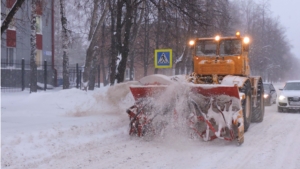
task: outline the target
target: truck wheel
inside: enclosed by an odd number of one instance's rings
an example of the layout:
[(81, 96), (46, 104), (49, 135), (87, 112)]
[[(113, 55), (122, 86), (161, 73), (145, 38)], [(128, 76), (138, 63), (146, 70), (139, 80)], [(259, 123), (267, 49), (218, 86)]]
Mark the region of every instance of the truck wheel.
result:
[(251, 84), (249, 78), (244, 84), (244, 86), (240, 89), (240, 93), (241, 92), (245, 94), (245, 99), (242, 100), (242, 105), (244, 121), (244, 129), (245, 133), (247, 131), (249, 127), (251, 122), (252, 112), (252, 100), (251, 95), (252, 93), (251, 88)]
[[(263, 94), (264, 96), (264, 90), (263, 86), (262, 79), (260, 78), (257, 85), (257, 96), (256, 96), (257, 98), (256, 107), (253, 107), (253, 111), (254, 109), (252, 116), (252, 122), (262, 122), (264, 117), (265, 110), (264, 101)], [(269, 97), (269, 101), (271, 105), (271, 100)]]
[(278, 106), (277, 109), (278, 112), (283, 112), (283, 109)]

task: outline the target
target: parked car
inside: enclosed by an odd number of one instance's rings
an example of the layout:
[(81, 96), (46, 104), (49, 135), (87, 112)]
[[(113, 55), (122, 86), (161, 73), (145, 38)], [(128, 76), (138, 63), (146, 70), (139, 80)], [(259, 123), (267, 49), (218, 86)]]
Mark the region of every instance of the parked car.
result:
[(277, 100), (278, 112), (293, 110), (297, 110), (300, 111), (300, 80), (297, 81), (287, 81), (283, 89), (278, 89), (282, 91), (281, 92)]
[(264, 89), (264, 102), (266, 106), (271, 106), (271, 105), (276, 103), (277, 95), (277, 93), (272, 83), (263, 83)]

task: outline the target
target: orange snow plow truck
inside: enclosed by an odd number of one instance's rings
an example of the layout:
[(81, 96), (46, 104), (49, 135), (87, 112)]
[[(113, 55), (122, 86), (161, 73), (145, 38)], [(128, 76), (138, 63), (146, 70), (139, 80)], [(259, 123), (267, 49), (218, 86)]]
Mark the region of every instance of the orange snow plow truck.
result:
[(232, 141), (236, 141), (239, 146), (244, 142), (244, 133), (249, 127), (251, 122), (262, 122), (264, 115), (264, 102), (263, 98), (264, 92), (262, 78), (258, 76), (250, 76), (250, 70), (248, 54), (249, 52), (249, 37), (241, 37), (238, 31), (235, 36), (229, 37), (197, 38), (189, 42), (192, 51), (193, 63), (193, 73), (189, 75), (166, 76), (157, 74), (144, 77), (139, 80), (140, 84), (129, 86), (136, 103), (127, 110), (130, 119), (129, 130), (129, 134), (147, 138), (157, 135), (162, 135), (179, 128), (185, 133), (193, 138), (201, 138), (205, 141), (213, 140), (217, 138)]

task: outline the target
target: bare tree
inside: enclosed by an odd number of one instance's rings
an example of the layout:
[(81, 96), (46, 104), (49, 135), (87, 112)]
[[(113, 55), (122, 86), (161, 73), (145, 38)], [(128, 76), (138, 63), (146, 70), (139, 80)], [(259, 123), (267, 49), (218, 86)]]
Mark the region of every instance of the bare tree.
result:
[(143, 51), (142, 60), (142, 64), (144, 67), (144, 75), (145, 77), (148, 73), (149, 61), (150, 60), (149, 57), (150, 39), (150, 8), (150, 4), (147, 2), (145, 2), (145, 10), (146, 10), (144, 18), (144, 30), (143, 28), (144, 36)]
[[(117, 68), (118, 72), (117, 70), (116, 78), (118, 83), (123, 82), (124, 80), (124, 76), (126, 68), (127, 60), (128, 60), (129, 48), (131, 42), (129, 41), (131, 36), (132, 36), (132, 31), (131, 31), (133, 16), (134, 9), (138, 8), (138, 7), (142, 1), (134, 0), (126, 0), (125, 3), (126, 13), (124, 17), (124, 38), (122, 42), (121, 41), (120, 42), (121, 38), (118, 38), (119, 42), (116, 44), (121, 44), (123, 45), (119, 45), (119, 50), (122, 56), (119, 64)], [(118, 26), (117, 29), (119, 29)]]
[(108, 72), (106, 72), (105, 57), (106, 52), (107, 54), (105, 46), (106, 39), (106, 35), (107, 36), (105, 32), (106, 28), (106, 26), (103, 22), (102, 29), (101, 45), (100, 50), (100, 70), (102, 73), (103, 79), (103, 83), (105, 87), (109, 82), (108, 80), (109, 75), (108, 77), (106, 76)]
[[(276, 45), (287, 43), (285, 42), (279, 27), (271, 28), (277, 25), (273, 23), (272, 18), (268, 16), (267, 8), (268, 4), (263, 8), (252, 0), (246, 1), (237, 0), (233, 2), (231, 1), (217, 0), (213, 1), (209, 0), (192, 0), (188, 1), (184, 0), (116, 0), (106, 1), (96, 0), (92, 2), (97, 3), (92, 10), (98, 11), (98, 15), (90, 15), (91, 21), (89, 37), (97, 35), (95, 39), (95, 44), (89, 39), (89, 48), (87, 54), (84, 75), (84, 82), (89, 81), (93, 86), (93, 71), (96, 63), (100, 62), (103, 77), (107, 76), (104, 67), (108, 61), (109, 63), (108, 77), (110, 85), (124, 81), (124, 76), (126, 68), (130, 67), (130, 80), (132, 80), (133, 71), (135, 66), (144, 66), (144, 75), (148, 75), (148, 68), (154, 65), (153, 50), (159, 48), (172, 48), (175, 59), (181, 58), (181, 62), (176, 65), (176, 73), (190, 73), (192, 66), (192, 60), (189, 54), (187, 43), (189, 39), (199, 37), (215, 36), (217, 34), (224, 36), (233, 35), (237, 29), (252, 36), (253, 42), (251, 46), (251, 64), (258, 73), (262, 71), (263, 66), (255, 67), (257, 64), (266, 64), (265, 60), (260, 63), (262, 56), (267, 56), (271, 55), (271, 51), (262, 51), (263, 44), (268, 45), (268, 43), (260, 43), (262, 35), (265, 29), (264, 38), (271, 38), (266, 31), (269, 29), (278, 33)], [(100, 31), (101, 33), (97, 32), (98, 22), (104, 16)], [(289, 51), (289, 47), (281, 47), (279, 53), (284, 55), (283, 49)], [(277, 60), (269, 63), (274, 65), (283, 58), (278, 56)], [(109, 11), (108, 15), (103, 15), (107, 6)], [(270, 39), (265, 39), (264, 42), (275, 42)], [(245, 13), (237, 12), (235, 11), (245, 11)], [(164, 73), (168, 71), (162, 71), (159, 73)], [(240, 7), (242, 3), (245, 7)], [(158, 73), (157, 68), (155, 73)]]
[[(85, 63), (83, 77), (83, 85), (85, 89), (93, 90), (94, 88), (94, 79), (95, 77), (90, 74), (94, 75), (94, 72), (96, 68), (96, 64), (97, 60), (96, 56), (99, 48), (99, 42), (101, 35), (101, 27), (105, 19), (106, 15), (108, 11), (108, 2), (103, 2), (102, 4), (104, 7), (103, 11), (97, 22), (96, 22), (92, 20), (90, 30), (89, 36), (88, 41), (89, 39), (89, 45), (87, 50)], [(94, 0), (93, 18), (95, 18), (97, 13), (99, 0)], [(95, 24), (97, 26), (94, 28)]]
[(131, 37), (130, 38), (130, 44), (129, 49), (131, 50), (130, 53), (130, 61), (129, 59), (130, 64), (129, 77), (130, 75), (129, 80), (133, 80), (134, 70), (134, 66), (135, 56), (136, 48), (135, 48), (137, 36), (139, 35), (141, 24), (142, 21), (144, 16), (146, 2), (144, 0), (143, 3), (142, 8), (140, 13), (138, 9), (139, 8), (135, 8), (134, 10), (133, 25), (132, 31), (133, 33)]
[(65, 13), (65, 0), (60, 0), (60, 10), (61, 16), (62, 34), (62, 40), (63, 58), (63, 89), (68, 89), (70, 84), (69, 79), (69, 59), (67, 54), (69, 39), (68, 35), (69, 31), (67, 27), (67, 19)]
[(111, 45), (110, 49), (111, 53), (110, 60), (110, 85), (114, 85), (116, 77), (117, 62), (118, 58), (117, 55), (121, 56), (120, 50), (122, 43), (121, 45), (122, 27), (122, 9), (124, 5), (124, 4), (123, 0), (112, 0), (114, 1), (109, 1), (109, 6), (111, 22), (111, 29), (110, 27), (111, 33), (110, 31), (111, 37)]
[[(290, 49), (290, 45), (286, 38), (285, 34), (285, 30), (280, 24), (277, 18), (273, 18), (270, 13), (268, 0), (262, 1), (261, 3), (257, 3), (251, 0), (247, 1), (238, 1), (234, 4), (238, 4), (241, 11), (245, 11), (245, 13), (240, 13), (239, 16), (243, 22), (242, 26), (247, 34), (251, 36), (251, 49), (249, 54), (251, 70), (251, 75), (261, 75), (265, 81), (277, 81), (280, 77), (282, 80), (286, 76), (286, 72), (291, 73), (292, 70), (290, 60), (286, 58), (291, 58)], [(280, 71), (285, 70), (287, 71)]]
[(30, 92), (37, 92), (37, 71), (36, 58), (35, 60), (36, 54), (36, 6), (37, 0), (32, 0), (31, 3), (31, 36), (30, 40), (31, 46), (31, 52), (30, 65), (31, 69), (30, 84)]

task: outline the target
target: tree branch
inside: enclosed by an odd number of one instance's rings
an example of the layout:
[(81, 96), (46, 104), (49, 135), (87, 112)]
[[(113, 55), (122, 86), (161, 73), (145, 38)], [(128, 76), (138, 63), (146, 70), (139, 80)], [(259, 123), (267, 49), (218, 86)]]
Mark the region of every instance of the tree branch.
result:
[(8, 14), (2, 23), (1, 30), (1, 37), (4, 32), (9, 26), (9, 25), (11, 22), (14, 16), (17, 12), (18, 10), (21, 6), (25, 0), (17, 0), (13, 7)]

